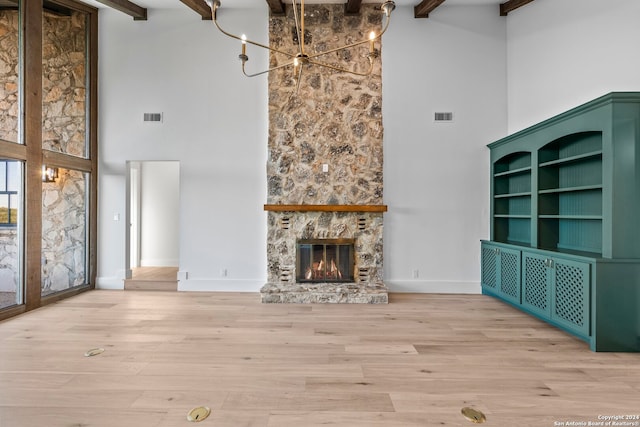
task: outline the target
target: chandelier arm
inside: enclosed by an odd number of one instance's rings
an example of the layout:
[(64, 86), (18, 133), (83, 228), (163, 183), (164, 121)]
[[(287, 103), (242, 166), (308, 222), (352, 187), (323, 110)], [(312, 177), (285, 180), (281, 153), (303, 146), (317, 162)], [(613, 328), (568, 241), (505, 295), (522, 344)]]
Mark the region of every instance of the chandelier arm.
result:
[(269, 50), (289, 57), (290, 58), (294, 58), (297, 54), (293, 54), (276, 49), (271, 47), (248, 39), (244, 40), (240, 37), (230, 33), (221, 28), (217, 20), (217, 10), (220, 5), (220, 1), (216, 1), (211, 5), (212, 11), (213, 21), (218, 30), (228, 37), (239, 40), (239, 41)]
[[(292, 0), (292, 6), (294, 14), (294, 18), (296, 29), (296, 30), (298, 37), (299, 51), (302, 56), (303, 52), (303, 41), (301, 37), (300, 24), (297, 11), (296, 0)], [(301, 18), (304, 20), (304, 17)]]
[(347, 45), (326, 51), (313, 54), (308, 56), (310, 59), (339, 51), (351, 48), (380, 39), (386, 31), (389, 26), (390, 20), (390, 16), (388, 16), (386, 20), (385, 25), (381, 33), (372, 39), (367, 38), (367, 39)]
[(254, 77), (268, 73), (272, 71), (280, 69), (294, 64), (294, 60), (281, 65), (256, 73), (252, 74), (247, 74), (245, 71), (245, 63), (243, 60), (242, 66), (242, 70), (243, 74), (247, 77)]
[(303, 55), (305, 54), (304, 49), (304, 30), (305, 32), (304, 23), (304, 14), (305, 16), (304, 7), (304, 0), (301, 0), (301, 16), (300, 21), (301, 31), (299, 35), (299, 40), (301, 40), (300, 49), (300, 54)]
[(373, 60), (369, 58), (370, 64), (369, 68), (367, 72), (357, 72), (340, 67), (335, 66), (327, 63), (320, 62), (313, 60), (308, 60), (308, 63), (319, 66), (331, 69), (337, 71), (343, 72), (359, 76), (367, 76), (371, 74), (373, 70)]
[(298, 72), (298, 76), (296, 84), (296, 91), (295, 93), (297, 94), (299, 89), (302, 78), (302, 76), (304, 65), (301, 64)]

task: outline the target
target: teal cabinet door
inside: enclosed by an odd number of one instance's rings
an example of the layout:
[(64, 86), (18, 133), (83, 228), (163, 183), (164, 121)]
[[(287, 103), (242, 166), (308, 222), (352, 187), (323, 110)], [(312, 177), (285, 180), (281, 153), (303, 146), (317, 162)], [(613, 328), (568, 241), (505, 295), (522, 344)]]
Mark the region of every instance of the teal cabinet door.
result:
[(590, 264), (559, 258), (553, 258), (550, 267), (553, 275), (551, 319), (563, 327), (585, 337), (590, 336)]
[(499, 272), (498, 267), (498, 248), (492, 245), (482, 244), (481, 249), (481, 269), (482, 267), (481, 275), (482, 283), (481, 283), (483, 290), (493, 293), (497, 293), (498, 289), (498, 277)]
[(548, 319), (551, 315), (551, 277), (549, 273), (549, 258), (546, 256), (524, 252), (522, 256), (523, 283), (522, 298), (522, 306), (531, 312)]
[(523, 280), (522, 285), (522, 307), (528, 311), (541, 317), (573, 333), (586, 339), (590, 336), (590, 272), (591, 268), (589, 263), (576, 261), (537, 253), (529, 253), (525, 251), (522, 255)]
[(520, 304), (521, 287), (520, 282), (521, 277), (520, 266), (521, 251), (482, 243), (482, 286), (484, 291), (500, 297), (515, 304)]
[(520, 262), (521, 252), (517, 250), (502, 248), (500, 248), (500, 295), (505, 299), (515, 304), (520, 304), (521, 292), (520, 293), (521, 287), (520, 283), (521, 277)]

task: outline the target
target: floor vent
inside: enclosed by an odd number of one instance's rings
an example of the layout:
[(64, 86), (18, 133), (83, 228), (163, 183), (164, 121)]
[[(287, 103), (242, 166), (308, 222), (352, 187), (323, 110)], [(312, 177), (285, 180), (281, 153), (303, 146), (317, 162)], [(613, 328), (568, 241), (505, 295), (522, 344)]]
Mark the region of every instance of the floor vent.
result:
[(162, 113), (144, 113), (144, 122), (162, 122), (163, 117)]
[(449, 122), (453, 121), (453, 112), (435, 112), (434, 115), (434, 121), (437, 122)]

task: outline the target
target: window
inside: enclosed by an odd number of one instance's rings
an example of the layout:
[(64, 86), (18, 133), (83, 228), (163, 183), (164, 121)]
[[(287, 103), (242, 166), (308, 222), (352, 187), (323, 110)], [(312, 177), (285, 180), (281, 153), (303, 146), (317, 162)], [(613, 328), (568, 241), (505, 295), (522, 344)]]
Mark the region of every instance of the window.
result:
[(21, 174), (21, 162), (12, 160), (0, 160), (0, 227), (15, 227), (18, 221), (19, 203), (19, 193), (22, 185)]
[(22, 304), (22, 241), (21, 231), (19, 226), (22, 212), (22, 195), (23, 191), (22, 176), (23, 162), (14, 160), (0, 159), (0, 309)]

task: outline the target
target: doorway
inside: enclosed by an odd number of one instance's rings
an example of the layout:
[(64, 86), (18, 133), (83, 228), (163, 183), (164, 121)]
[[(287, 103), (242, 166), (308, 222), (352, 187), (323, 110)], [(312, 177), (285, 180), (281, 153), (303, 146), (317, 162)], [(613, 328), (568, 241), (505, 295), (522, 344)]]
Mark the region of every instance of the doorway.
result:
[(179, 209), (180, 165), (178, 161), (128, 161), (127, 166), (127, 213), (126, 260), (126, 269), (125, 290), (177, 290), (177, 272), (179, 268)]

